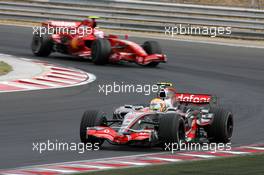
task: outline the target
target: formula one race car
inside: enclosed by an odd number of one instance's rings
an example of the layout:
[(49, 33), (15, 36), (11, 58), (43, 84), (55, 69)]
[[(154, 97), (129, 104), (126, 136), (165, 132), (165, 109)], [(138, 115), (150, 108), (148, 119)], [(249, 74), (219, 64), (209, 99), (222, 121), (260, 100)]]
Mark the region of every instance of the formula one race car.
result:
[(41, 56), (45, 57), (49, 55), (53, 52), (57, 52), (61, 53), (90, 59), (96, 64), (102, 65), (109, 62), (116, 63), (121, 61), (134, 62), (140, 65), (146, 66), (153, 67), (157, 66), (160, 62), (166, 62), (167, 60), (166, 56), (162, 54), (162, 50), (158, 42), (154, 41), (147, 41), (142, 45), (137, 44), (131, 41), (126, 40), (127, 38), (127, 34), (124, 40), (115, 35), (111, 35), (105, 36), (104, 32), (98, 30), (96, 21), (94, 20), (98, 17), (91, 17), (90, 16), (91, 20), (87, 19), (80, 22), (49, 21), (42, 23), (42, 26), (38, 28), (34, 28), (33, 37), (31, 45), (32, 51), (36, 56)]
[(159, 146), (163, 146), (169, 143), (178, 143), (182, 142), (187, 143), (191, 142), (202, 143), (209, 143), (213, 142), (218, 143), (226, 143), (230, 141), (233, 130), (233, 114), (230, 112), (217, 105), (217, 100), (215, 96), (204, 94), (176, 93), (176, 89), (172, 87), (170, 83), (160, 83), (160, 90), (158, 94), (158, 97), (152, 100), (149, 106), (139, 105), (125, 105), (116, 109), (111, 117), (107, 118), (106, 114), (96, 110), (90, 111), (86, 111), (83, 116), (80, 126), (80, 137), (82, 142), (87, 143), (98, 143), (100, 146), (105, 140), (112, 144), (129, 144)]

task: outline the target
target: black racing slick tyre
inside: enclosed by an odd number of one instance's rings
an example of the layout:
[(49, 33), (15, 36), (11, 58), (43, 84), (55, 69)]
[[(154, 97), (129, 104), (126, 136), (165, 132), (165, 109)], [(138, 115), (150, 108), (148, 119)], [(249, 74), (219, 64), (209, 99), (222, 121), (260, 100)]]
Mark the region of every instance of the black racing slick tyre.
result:
[[(146, 52), (148, 54), (162, 54), (162, 50), (158, 42), (154, 41), (146, 41), (145, 43), (144, 41), (143, 48)], [(152, 62), (146, 65), (144, 66), (151, 67), (155, 67), (160, 63), (158, 62)]]
[(207, 128), (206, 129), (208, 137), (210, 142), (222, 143), (226, 143), (230, 142), (232, 136), (234, 124), (233, 114), (223, 109), (223, 107), (211, 107), (210, 112), (214, 114), (214, 116), (212, 124)]
[(92, 54), (92, 62), (93, 60), (94, 64), (101, 65), (107, 64), (109, 60), (109, 57), (111, 53), (111, 46), (110, 42), (106, 39), (100, 39), (102, 38), (95, 40), (92, 44), (91, 48)]
[(52, 39), (51, 39), (50, 35), (46, 34), (40, 35), (39, 33), (35, 33), (33, 36), (31, 44), (31, 48), (32, 52), (34, 55), (42, 57), (46, 57), (50, 55), (52, 51), (53, 43)]
[(169, 113), (167, 114), (166, 114), (160, 118), (159, 123), (158, 135), (160, 143), (162, 148), (165, 148), (166, 145), (174, 144), (178, 144), (178, 148), (180, 148), (180, 141), (185, 141), (185, 127), (183, 118), (179, 115), (174, 113)]
[(86, 111), (83, 115), (80, 125), (80, 136), (81, 142), (86, 143), (98, 144), (98, 146), (101, 146), (103, 144), (104, 140), (105, 139), (98, 138), (91, 136), (87, 136), (87, 127), (102, 126), (107, 126), (107, 120), (104, 114), (104, 113), (94, 110), (90, 111)]

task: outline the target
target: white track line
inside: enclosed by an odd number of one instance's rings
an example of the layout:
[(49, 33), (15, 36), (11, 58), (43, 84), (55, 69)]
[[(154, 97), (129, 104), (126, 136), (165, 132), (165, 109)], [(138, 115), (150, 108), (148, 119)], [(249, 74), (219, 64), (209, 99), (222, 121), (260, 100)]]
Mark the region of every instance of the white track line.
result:
[(135, 161), (111, 161), (111, 163), (118, 163), (123, 164), (121, 163), (125, 164), (129, 164), (138, 166), (151, 165), (151, 163), (135, 162), (137, 161), (133, 162)]
[(57, 83), (55, 82), (61, 83), (72, 84), (79, 83), (75, 81), (74, 81), (59, 79), (59, 78), (45, 77), (36, 77), (37, 80), (45, 81), (46, 80), (51, 82), (52, 84), (52, 82)]
[(203, 158), (214, 158), (217, 156), (209, 155), (195, 154), (193, 154), (189, 153), (191, 154), (181, 153), (179, 153), (180, 155), (189, 156)]
[[(4, 84), (16, 87), (21, 88), (23, 88), (29, 90), (35, 90), (39, 89), (39, 87), (29, 86), (31, 85), (26, 85), (22, 83), (16, 82), (1, 82), (1, 84)], [(19, 89), (18, 91), (20, 91)]]
[(250, 146), (243, 146), (243, 148), (246, 148), (260, 150), (264, 150), (264, 147), (260, 147)]
[(178, 162), (183, 160), (180, 159), (175, 159), (171, 158), (170, 160), (170, 158), (166, 158), (154, 157), (148, 157), (146, 158), (159, 160), (171, 162)]
[(19, 80), (24, 81), (20, 83), (24, 84), (22, 83), (24, 82), (28, 83), (32, 83), (34, 87), (34, 84), (38, 85), (42, 86), (41, 85), (53, 87), (57, 87), (59, 85), (55, 83), (52, 83), (44, 81), (32, 79), (21, 79)]
[[(60, 78), (70, 79), (74, 80), (81, 81), (85, 80), (85, 77), (81, 78), (76, 77), (72, 76), (63, 75), (59, 74), (56, 74), (48, 73), (47, 76), (52, 76), (52, 78), (56, 78), (56, 77)], [(53, 76), (57, 76), (55, 77)]]
[(51, 70), (51, 73), (55, 73), (57, 75), (56, 73), (60, 74), (71, 75), (73, 76), (84, 77), (85, 79), (86, 75), (85, 74), (81, 72), (79, 73), (75, 73), (64, 71), (55, 70)]
[(32, 175), (32, 173), (18, 173), (20, 174), (16, 173), (2, 173), (2, 175), (26, 175), (27, 174)]
[(234, 151), (217, 151), (219, 152), (228, 153), (238, 155), (247, 154), (251, 154), (248, 152)]
[(50, 171), (62, 173), (78, 173), (79, 171), (74, 170), (70, 170), (55, 168), (57, 169), (53, 168), (55, 169), (51, 168), (39, 168), (35, 170), (46, 171)]
[(82, 164), (66, 164), (68, 165), (64, 165), (62, 166), (69, 167), (79, 167), (90, 168), (105, 169), (114, 168), (111, 166), (106, 166), (96, 165)]
[(79, 72), (79, 70), (71, 69), (65, 67), (61, 67), (56, 65), (49, 65), (46, 67), (48, 67), (61, 70), (62, 71), (76, 72)]

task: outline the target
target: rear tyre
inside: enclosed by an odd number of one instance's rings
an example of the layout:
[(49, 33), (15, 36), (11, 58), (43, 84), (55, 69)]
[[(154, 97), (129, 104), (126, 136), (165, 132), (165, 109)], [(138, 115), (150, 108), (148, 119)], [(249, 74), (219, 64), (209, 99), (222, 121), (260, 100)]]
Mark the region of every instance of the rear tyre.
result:
[[(147, 54), (162, 54), (162, 50), (158, 42), (154, 41), (146, 41), (143, 45), (143, 49), (145, 50)], [(158, 62), (152, 62), (146, 65), (144, 66), (151, 67), (155, 67), (160, 63)]]
[(166, 147), (165, 146), (173, 143), (176, 144), (178, 144), (178, 148), (180, 148), (180, 142), (186, 141), (185, 140), (185, 128), (184, 121), (181, 116), (177, 114), (172, 113), (170, 114), (166, 114), (160, 118), (159, 122), (159, 126), (158, 133), (159, 139), (162, 147), (166, 149)]
[(95, 40), (92, 44), (91, 48), (92, 52), (92, 62), (93, 60), (94, 64), (101, 65), (107, 64), (109, 60), (109, 58), (111, 51), (111, 45), (109, 41), (105, 39), (100, 39), (102, 38)]
[(207, 131), (208, 137), (210, 142), (225, 143), (231, 142), (230, 141), (232, 136), (234, 124), (233, 118), (233, 114), (223, 109), (223, 107), (212, 107), (211, 106), (210, 113), (214, 113), (213, 123), (206, 129)]
[(87, 136), (86, 131), (87, 133), (87, 127), (102, 126), (107, 126), (107, 120), (103, 113), (95, 110), (91, 111), (86, 111), (83, 115), (80, 126), (80, 136), (81, 142), (86, 144), (87, 143), (91, 143), (94, 145), (95, 143), (99, 145), (97, 146), (101, 146), (103, 144), (104, 140), (105, 139), (98, 138), (91, 136)]
[(53, 43), (52, 39), (51, 39), (50, 35), (46, 34), (40, 36), (39, 33), (35, 33), (33, 36), (31, 44), (32, 53), (37, 56), (44, 57), (46, 57), (50, 55), (52, 51)]

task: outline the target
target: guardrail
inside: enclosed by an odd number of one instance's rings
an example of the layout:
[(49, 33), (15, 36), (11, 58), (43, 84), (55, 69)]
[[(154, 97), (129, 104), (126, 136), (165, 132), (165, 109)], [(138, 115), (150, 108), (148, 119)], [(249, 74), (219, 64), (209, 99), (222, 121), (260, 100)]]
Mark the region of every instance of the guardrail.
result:
[(0, 0), (0, 17), (3, 19), (8, 19), (35, 22), (40, 22), (46, 20), (81, 20), (91, 15), (100, 16), (99, 26), (103, 28), (139, 31), (148, 32), (154, 32), (165, 33), (165, 26), (174, 26), (177, 24), (192, 26), (215, 26), (232, 27), (232, 34), (225, 37), (234, 37), (252, 39), (264, 39), (264, 10), (220, 7), (194, 5), (180, 4), (173, 4), (141, 1), (117, 0), (77, 0), (73, 1), (69, 0), (27, 0), (23, 1), (15, 0)]

